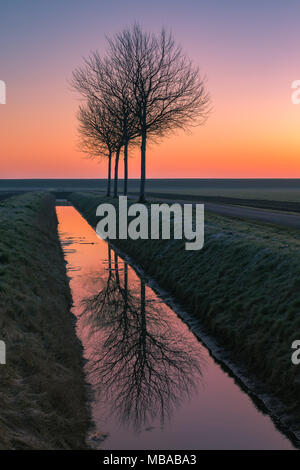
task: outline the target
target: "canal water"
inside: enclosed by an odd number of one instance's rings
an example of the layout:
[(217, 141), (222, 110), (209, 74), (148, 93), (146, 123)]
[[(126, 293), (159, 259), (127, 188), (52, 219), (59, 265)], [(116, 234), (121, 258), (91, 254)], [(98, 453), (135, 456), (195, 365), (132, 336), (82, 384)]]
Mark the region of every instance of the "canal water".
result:
[(95, 429), (92, 441), (95, 448), (110, 449), (165, 449), (169, 450), (236, 449), (293, 449), (291, 442), (276, 428), (270, 417), (258, 410), (251, 399), (221, 367), (173, 310), (148, 286), (146, 281), (104, 241), (100, 239), (80, 214), (71, 206), (58, 206), (57, 210), (60, 240), (64, 251), (73, 299), (73, 312), (77, 319), (77, 333), (83, 344), (86, 361), (86, 376), (93, 389), (92, 411)]

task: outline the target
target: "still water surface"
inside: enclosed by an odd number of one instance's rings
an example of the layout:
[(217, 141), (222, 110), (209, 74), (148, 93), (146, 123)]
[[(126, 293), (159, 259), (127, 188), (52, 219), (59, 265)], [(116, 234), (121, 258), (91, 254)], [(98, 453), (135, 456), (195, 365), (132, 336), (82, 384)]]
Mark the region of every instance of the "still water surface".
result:
[(92, 410), (96, 428), (95, 446), (106, 449), (293, 449), (292, 444), (274, 425), (270, 417), (257, 409), (251, 399), (215, 361), (182, 320), (158, 296), (137, 273), (104, 242), (72, 206), (58, 206), (57, 210), (60, 238), (65, 255), (74, 304), (73, 311), (77, 318), (77, 333), (83, 344), (85, 357), (87, 361), (86, 369), (87, 379), (92, 385), (94, 392)]

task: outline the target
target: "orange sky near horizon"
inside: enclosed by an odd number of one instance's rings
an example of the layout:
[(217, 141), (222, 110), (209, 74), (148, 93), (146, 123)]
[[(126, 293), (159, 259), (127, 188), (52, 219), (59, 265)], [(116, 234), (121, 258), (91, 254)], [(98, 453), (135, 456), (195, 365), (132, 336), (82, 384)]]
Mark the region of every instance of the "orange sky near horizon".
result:
[[(149, 144), (147, 151), (147, 176), (151, 178), (181, 177), (204, 178), (300, 178), (300, 105), (293, 105), (291, 101), (291, 82), (300, 78), (300, 65), (295, 41), (296, 29), (290, 36), (284, 36), (282, 31), (275, 37), (276, 21), (286, 22), (278, 12), (278, 17), (271, 18), (267, 24), (261, 23), (257, 31), (258, 38), (250, 39), (242, 27), (229, 33), (229, 25), (224, 26), (227, 37), (221, 27), (213, 42), (210, 34), (216, 33), (208, 28), (200, 34), (196, 24), (191, 23), (187, 30), (187, 19), (173, 18), (173, 34), (207, 77), (207, 87), (212, 97), (213, 111), (204, 127), (194, 128), (188, 135), (182, 132), (165, 138), (158, 144)], [(70, 20), (68, 33), (58, 30), (59, 49), (55, 43), (54, 32), (43, 33), (42, 24), (29, 32), (27, 19), (23, 30), (18, 31), (18, 41), (24, 40), (20, 48), (11, 43), (1, 64), (0, 79), (5, 80), (7, 88), (7, 105), (0, 105), (0, 129), (1, 143), (0, 178), (106, 178), (106, 163), (86, 160), (76, 147), (78, 141), (76, 115), (79, 99), (71, 90), (67, 82), (73, 69), (82, 63), (82, 57), (98, 45), (101, 53), (104, 49), (104, 34), (111, 31), (109, 24), (98, 32), (91, 27), (91, 32), (87, 34), (86, 25), (77, 17)], [(136, 148), (131, 154), (129, 165), (129, 177), (139, 177), (139, 156)], [(81, 36), (72, 37), (72, 27), (76, 28), (81, 23)], [(112, 33), (123, 26), (120, 18), (118, 25), (113, 22)], [(40, 49), (44, 45), (48, 52), (43, 54)], [(202, 49), (203, 37), (207, 38), (207, 42)], [(220, 13), (219, 24), (223, 27)], [(257, 47), (260, 41), (264, 47)], [(151, 19), (146, 27), (151, 27)], [(198, 33), (198, 41), (193, 40)]]

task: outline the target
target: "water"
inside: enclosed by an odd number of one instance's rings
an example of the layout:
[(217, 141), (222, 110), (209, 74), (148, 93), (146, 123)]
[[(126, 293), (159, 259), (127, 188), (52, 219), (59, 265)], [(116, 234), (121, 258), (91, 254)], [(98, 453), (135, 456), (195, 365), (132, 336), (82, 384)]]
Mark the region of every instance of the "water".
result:
[(96, 428), (94, 446), (105, 449), (166, 449), (170, 450), (189, 449), (293, 449), (292, 444), (275, 426), (269, 416), (259, 411), (249, 397), (215, 361), (182, 320), (165, 304), (136, 272), (103, 241), (72, 206), (59, 206), (57, 210), (59, 222), (59, 234), (64, 251), (74, 304), (73, 313), (78, 317), (77, 333), (84, 346), (84, 354), (87, 360), (86, 373), (95, 393), (91, 409)]

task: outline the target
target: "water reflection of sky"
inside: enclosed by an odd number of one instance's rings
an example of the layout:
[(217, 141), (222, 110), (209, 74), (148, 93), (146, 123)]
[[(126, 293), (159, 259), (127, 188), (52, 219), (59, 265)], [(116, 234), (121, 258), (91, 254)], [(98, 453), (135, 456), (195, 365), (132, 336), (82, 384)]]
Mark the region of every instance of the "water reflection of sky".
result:
[(103, 403), (109, 403), (109, 414), (114, 415), (121, 425), (125, 425), (137, 432), (144, 428), (149, 428), (156, 420), (162, 427), (166, 419), (171, 417), (174, 409), (179, 408), (182, 401), (188, 399), (197, 387), (201, 377), (201, 368), (203, 361), (200, 344), (194, 344), (189, 333), (182, 328), (177, 328), (173, 325), (172, 312), (147, 288), (143, 279), (138, 279), (128, 265), (120, 259), (108, 246), (108, 266), (103, 274), (95, 273), (93, 281), (95, 287), (95, 280), (99, 281), (96, 293), (82, 300), (83, 311), (81, 318), (82, 324), (89, 327), (89, 342), (91, 350), (89, 368), (91, 380)]
[(99, 238), (92, 229), (73, 207), (58, 207), (59, 230), (66, 257), (74, 304), (73, 312), (78, 318), (77, 329), (84, 346), (88, 377), (94, 388), (93, 416), (99, 435), (108, 434), (107, 438), (98, 444), (101, 448), (114, 449), (291, 449), (291, 444), (274, 426), (270, 418), (256, 409), (252, 401), (214, 361), (188, 328), (168, 306), (164, 304), (136, 273)]

